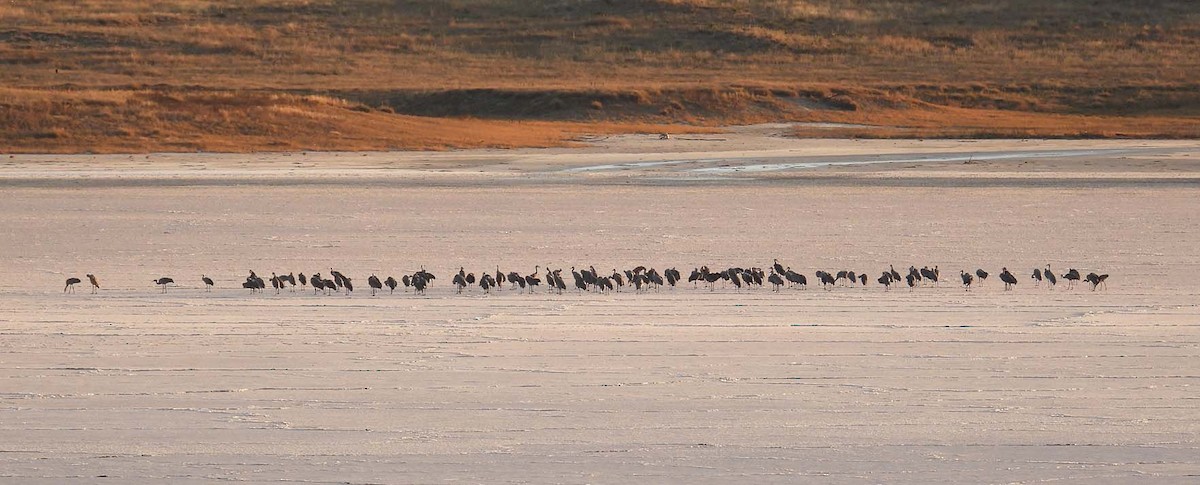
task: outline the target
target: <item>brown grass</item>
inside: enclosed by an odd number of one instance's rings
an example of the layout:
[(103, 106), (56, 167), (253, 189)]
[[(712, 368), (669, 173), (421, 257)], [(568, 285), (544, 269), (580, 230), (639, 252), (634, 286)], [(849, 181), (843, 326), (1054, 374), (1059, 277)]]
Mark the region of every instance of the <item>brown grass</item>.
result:
[(399, 115), (342, 100), (314, 95), (297, 95), (254, 92), (130, 90), (114, 91), (37, 91), (0, 88), (0, 125), (11, 127), (0, 134), (0, 149), (6, 152), (90, 152), (94, 153), (207, 151), (368, 150), (475, 148), (503, 148), (570, 145), (570, 139), (584, 133), (673, 133), (707, 131), (703, 129), (633, 123), (581, 123), (537, 121), (508, 121), (426, 117)]
[[(1191, 0), (999, 0), (991, 2), (948, 2), (937, 0), (595, 0), (548, 1), (482, 0), (11, 0), (0, 4), (0, 86), (9, 87), (4, 101), (25, 111), (2, 114), (3, 150), (90, 150), (105, 146), (225, 149), (244, 147), (350, 147), (503, 146), (502, 138), (518, 145), (564, 142), (513, 135), (484, 140), (431, 138), (403, 115), (574, 123), (677, 123), (697, 125), (787, 120), (871, 119), (896, 123), (895, 136), (924, 136), (924, 130), (948, 134), (1036, 132), (1051, 135), (1120, 133), (1141, 136), (1188, 136), (1195, 132), (1188, 118), (1200, 115), (1200, 11)], [(155, 92), (201, 105), (175, 114)], [(120, 96), (121, 103), (99, 106), (93, 103)], [(441, 122), (478, 124), (483, 121), (458, 119)], [(267, 95), (287, 96), (253, 104)]]

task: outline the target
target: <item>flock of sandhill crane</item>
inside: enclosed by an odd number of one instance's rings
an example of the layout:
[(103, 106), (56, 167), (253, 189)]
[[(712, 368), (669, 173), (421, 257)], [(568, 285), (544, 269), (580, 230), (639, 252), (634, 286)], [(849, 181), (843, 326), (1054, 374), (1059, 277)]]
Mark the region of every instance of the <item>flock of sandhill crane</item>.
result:
[[(731, 286), (736, 289), (762, 287), (767, 282), (776, 293), (784, 288), (808, 288), (807, 276), (794, 271), (775, 260), (768, 273), (759, 267), (743, 268), (737, 266), (715, 272), (707, 266), (694, 268), (685, 282), (712, 290), (719, 284), (724, 288)], [(684, 281), (680, 272), (673, 267), (661, 271), (641, 266), (621, 271), (613, 269), (611, 274), (602, 274), (591, 266), (585, 269), (570, 268), (573, 286), (578, 291), (610, 292), (630, 287), (636, 292), (658, 290), (665, 286), (674, 287)], [(569, 288), (562, 275), (563, 269), (546, 269), (543, 275), (539, 264), (531, 274), (523, 275), (514, 271), (506, 274), (497, 267), (495, 272), (469, 273), (460, 267), (451, 280), (458, 295), (473, 286), (479, 286), (485, 294), (506, 284), (512, 289), (531, 293), (544, 284), (548, 291), (561, 294)], [(252, 292), (265, 292), (268, 282), (277, 295), (285, 289), (294, 292), (297, 286), (310, 286), (315, 294), (351, 293), (354, 288), (351, 278), (331, 268), (327, 279), (317, 272), (307, 277), (304, 273), (280, 275), (274, 273), (266, 280), (251, 270), (241, 287)], [(906, 285), (910, 290), (923, 286), (939, 286), (940, 270), (936, 264), (932, 269), (911, 266), (903, 277), (892, 265), (875, 280), (888, 292), (894, 286)], [(410, 287), (415, 294), (423, 294), (436, 277), (423, 269), (410, 274), (405, 274), (398, 280), (391, 276), (383, 280), (373, 274), (367, 278), (372, 297), (387, 287), (390, 295), (402, 284), (406, 292)], [(816, 282), (829, 291), (837, 286), (869, 285), (867, 273), (844, 270), (835, 272), (815, 271)], [(1088, 281), (1093, 291), (1106, 288), (1107, 274), (1090, 273), (1083, 277), (1077, 269), (1072, 268), (1060, 275), (1070, 290), (1079, 281)], [(1050, 289), (1057, 285), (1059, 278), (1048, 265), (1043, 269), (1033, 269), (1031, 277), (1036, 287), (1045, 282)], [(960, 274), (963, 288), (967, 290), (986, 281), (991, 273), (978, 268), (973, 274), (961, 269)], [(998, 275), (1006, 291), (1012, 290), (1019, 281), (1005, 266)], [(171, 277), (162, 277), (152, 281), (164, 291), (175, 282)], [(64, 292), (74, 292), (74, 285), (82, 282), (78, 277), (67, 278)], [(207, 292), (216, 285), (207, 275), (200, 275)], [(87, 274), (94, 294), (100, 287), (97, 277)]]

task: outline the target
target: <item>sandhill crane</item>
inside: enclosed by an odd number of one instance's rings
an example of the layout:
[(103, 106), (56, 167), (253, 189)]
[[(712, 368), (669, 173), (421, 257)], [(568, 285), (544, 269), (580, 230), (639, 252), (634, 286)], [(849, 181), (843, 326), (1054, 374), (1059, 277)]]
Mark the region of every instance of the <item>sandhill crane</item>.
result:
[(792, 271), (790, 267), (788, 267), (783, 274), (784, 278), (795, 286), (807, 286), (807, 278), (802, 274)]
[(574, 286), (580, 291), (586, 290), (586, 282), (582, 277), (581, 273), (576, 270), (573, 266), (571, 270), (574, 281)]
[(775, 259), (773, 265), (774, 272), (780, 274), (784, 274), (785, 270), (783, 266), (779, 263), (778, 259)]
[(906, 276), (905, 280), (911, 292), (917, 283), (917, 276), (911, 273)]
[(607, 276), (600, 276), (596, 278), (596, 288), (602, 293), (606, 291), (612, 291), (614, 288), (613, 282), (611, 278)]
[(817, 271), (816, 275), (824, 288), (829, 289), (836, 284), (836, 278), (828, 273), (824, 271)]
[[(767, 280), (772, 284), (772, 291), (778, 292), (784, 283), (784, 279), (776, 272), (772, 271)], [(777, 259), (775, 264), (778, 266)]]
[(371, 274), (368, 279), (368, 284), (371, 289), (371, 296), (375, 296), (377, 291), (382, 289), (382, 283), (376, 275)]
[(415, 293), (424, 295), (428, 287), (437, 277), (433, 274), (428, 272), (422, 267), (419, 271), (413, 274), (410, 278)]
[(552, 276), (554, 283), (554, 285), (560, 295), (566, 289), (566, 285), (561, 275), (561, 269), (553, 271)]
[(426, 290), (428, 282), (426, 279), (424, 271), (423, 270), (416, 273), (411, 277), (411, 281), (414, 288), (414, 292), (418, 294), (424, 294)]
[(79, 283), (82, 281), (78, 278), (74, 277), (71, 277), (65, 280), (64, 294), (69, 291), (74, 294), (74, 285)]
[(857, 273), (853, 271), (847, 271), (847, 275), (846, 275), (848, 279), (850, 284), (857, 284), (858, 280), (857, 275)]
[(388, 276), (388, 278), (384, 281), (384, 285), (389, 288), (389, 294), (393, 294), (395, 289), (397, 286), (397, 281), (393, 276)]
[(1068, 272), (1063, 275), (1063, 279), (1068, 280), (1068, 289), (1072, 289), (1077, 281), (1081, 279), (1080, 273), (1074, 268), (1070, 268)]
[(916, 283), (921, 284), (922, 282), (922, 276), (921, 272), (916, 269), (915, 266), (910, 266), (909, 271), (909, 276), (912, 276)]
[(460, 272), (456, 274), (452, 279), (452, 283), (456, 286), (457, 291), (456, 292), (457, 294), (461, 294), (463, 290), (467, 285), (465, 275), (460, 268)]
[(305, 274), (301, 273), (297, 274), (301, 287), (307, 286), (308, 282), (307, 278), (306, 278)]
[(698, 287), (698, 282), (702, 280), (702, 275), (698, 268), (694, 268), (688, 278), (687, 282), (693, 282), (694, 288)]
[(214, 285), (214, 284), (213, 280), (205, 275), (202, 275), (201, 281), (204, 283), (206, 288), (206, 292), (211, 290), (211, 289)]
[(281, 288), (282, 288), (283, 284), (282, 280), (273, 272), (270, 280), (273, 288), (275, 289), (275, 294), (279, 294)]
[(960, 274), (962, 281), (965, 290), (969, 291), (973, 281), (973, 276), (964, 270), (960, 270)]
[(310, 283), (314, 290), (314, 294), (324, 291), (325, 287), (325, 283), (323, 279), (319, 273), (314, 273), (310, 279)]
[(867, 275), (865, 272), (859, 274), (860, 281), (863, 286), (867, 286)]
[(589, 266), (589, 269), (583, 271), (583, 275), (586, 283), (593, 286), (597, 285), (599, 281), (599, 277), (598, 273), (593, 266)]
[(733, 284), (736, 290), (740, 291), (742, 284), (739, 278), (739, 274), (732, 269), (728, 271), (729, 281)]
[(885, 287), (885, 291), (890, 291), (890, 287), (892, 283), (892, 275), (888, 272), (883, 272), (881, 276), (876, 280)]
[(1034, 268), (1031, 276), (1035, 283), (1035, 287), (1038, 287), (1043, 279), (1042, 273), (1040, 269)]
[(835, 279), (835, 282), (839, 280), (841, 280), (847, 278), (848, 274), (848, 272), (844, 270), (837, 272)]
[(158, 285), (162, 288), (162, 292), (165, 293), (167, 288), (166, 285), (174, 283), (174, 279), (167, 277), (161, 277), (153, 282)]
[(649, 281), (658, 287), (660, 287), (664, 284), (664, 280), (662, 276), (653, 268), (646, 271), (645, 275)]
[(978, 269), (975, 271), (975, 275), (979, 280), (979, 284), (983, 284), (989, 275), (989, 273), (982, 269)]
[(618, 272), (614, 267), (611, 279), (616, 283), (616, 291), (620, 292), (620, 288), (625, 285), (625, 281), (623, 277), (620, 272)]
[[(500, 270), (497, 264), (494, 280), (497, 288), (502, 288), (502, 284), (503, 284), (505, 280), (505, 276)], [(525, 285), (520, 285), (523, 286)]]
[(1105, 282), (1108, 277), (1108, 274), (1101, 275), (1094, 272), (1090, 272), (1086, 277), (1086, 279), (1092, 286), (1092, 291), (1095, 291), (1098, 287), (1102, 286), (1106, 286)]
[(100, 286), (96, 277), (94, 274), (87, 274), (86, 276), (90, 282), (91, 288), (91, 294), (95, 294), (100, 287)]
[(1009, 272), (1005, 266), (1000, 274), (1000, 278), (1005, 284), (1005, 291), (1009, 291), (1018, 283), (1016, 277)]
[(923, 279), (930, 281), (936, 286), (938, 282), (938, 275), (935, 271), (928, 268), (928, 267), (924, 267), (920, 270), (920, 274)]
[(1052, 272), (1049, 264), (1047, 264), (1046, 268), (1043, 272), (1043, 275), (1049, 284), (1048, 283), (1048, 287), (1052, 288), (1057, 284), (1057, 279), (1054, 273)]
[(712, 273), (708, 271), (707, 267), (703, 267), (702, 270), (704, 272), (703, 277), (705, 281), (709, 286), (711, 291), (715, 291), (715, 282), (719, 280), (727, 277), (727, 273), (724, 275), (720, 273)]
[(483, 273), (479, 280), (479, 286), (483, 289), (485, 293), (490, 293), (490, 289), (496, 285), (496, 282), (491, 275), (487, 273)]
[(897, 282), (901, 281), (901, 277), (899, 273), (895, 270), (893, 265), (889, 265), (889, 275), (891, 276), (892, 280)]
[(251, 270), (249, 275), (243, 284), (244, 289), (245, 288), (251, 289), (252, 293), (259, 292), (265, 288), (265, 281), (260, 277), (252, 270)]
[[(525, 283), (529, 288), (529, 292), (532, 293), (534, 292), (534, 287), (540, 285), (541, 281), (538, 276), (538, 273), (540, 269), (540, 266), (535, 266), (535, 271), (529, 275), (525, 276)], [(547, 285), (551, 284), (548, 280)]]

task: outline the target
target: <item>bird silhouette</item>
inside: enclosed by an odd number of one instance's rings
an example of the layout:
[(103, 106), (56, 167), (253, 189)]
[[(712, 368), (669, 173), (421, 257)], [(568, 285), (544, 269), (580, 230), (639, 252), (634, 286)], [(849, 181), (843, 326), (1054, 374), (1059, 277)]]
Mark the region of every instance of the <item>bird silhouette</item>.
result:
[(982, 269), (978, 269), (975, 271), (975, 275), (978, 279), (980, 284), (983, 284), (989, 275), (989, 273)]
[(414, 288), (414, 292), (418, 294), (424, 294), (427, 288), (428, 282), (426, 278), (426, 274), (423, 270), (412, 275), (411, 280)]
[(206, 292), (211, 290), (211, 289), (214, 285), (214, 284), (213, 280), (205, 275), (202, 275), (202, 281), (205, 285), (206, 289)]
[(1053, 288), (1057, 284), (1057, 279), (1054, 273), (1052, 272), (1049, 264), (1047, 264), (1046, 268), (1043, 272), (1043, 275), (1049, 284), (1048, 283), (1048, 287)]
[(336, 288), (341, 288), (345, 286), (345, 276), (341, 273), (330, 268), (330, 273), (333, 278), (333, 282)]
[(460, 267), (460, 272), (454, 275), (451, 282), (457, 287), (456, 293), (461, 294), (463, 290), (467, 285), (466, 278), (464, 273)]
[(1043, 279), (1042, 271), (1038, 268), (1034, 268), (1031, 276), (1035, 283), (1035, 287), (1039, 286)]
[[(533, 293), (536, 286), (540, 285), (541, 281), (538, 274), (541, 266), (535, 266), (534, 272), (529, 275), (525, 276), (525, 281), (530, 293)], [(551, 285), (549, 281), (547, 281), (547, 285)]]
[(1010, 291), (1018, 282), (1016, 277), (1011, 273), (1004, 267), (1000, 275), (1000, 279), (1005, 283), (1005, 291)]
[(153, 282), (158, 285), (162, 288), (162, 292), (165, 293), (167, 288), (166, 285), (174, 283), (173, 279), (169, 277), (161, 277)]
[(927, 267), (923, 267), (920, 271), (921, 277), (925, 280), (932, 282), (936, 286), (938, 282), (938, 273), (934, 270), (930, 269)]
[(1081, 279), (1080, 273), (1074, 268), (1070, 268), (1066, 274), (1062, 275), (1063, 279), (1067, 280), (1068, 284), (1067, 289), (1072, 289), (1076, 283)]
[(389, 277), (385, 281), (384, 279), (384, 283), (389, 289), (389, 294), (393, 294), (395, 289), (397, 286), (397, 280), (391, 276), (387, 276)]
[(91, 294), (95, 294), (100, 287), (100, 285), (95, 275), (91, 274), (86, 275), (90, 283), (91, 287)]
[(973, 282), (973, 276), (964, 270), (960, 270), (960, 274), (962, 281), (965, 290), (969, 291), (971, 286)]
[(373, 274), (368, 277), (368, 283), (371, 289), (371, 296), (376, 296), (377, 291), (382, 289), (382, 283), (376, 275)]
[[(783, 278), (777, 272), (773, 271), (769, 274), (768, 280), (772, 285), (772, 290), (778, 293), (785, 282)], [(776, 261), (776, 266), (778, 266), (777, 259)]]
[(1108, 274), (1101, 275), (1094, 272), (1090, 272), (1084, 279), (1092, 285), (1091, 289), (1094, 291), (1099, 287), (1106, 286), (1105, 282), (1108, 277)]
[(786, 280), (794, 286), (800, 286), (806, 289), (807, 285), (807, 279), (805, 275), (793, 271), (789, 266), (783, 275)]
[(64, 294), (69, 291), (74, 294), (74, 285), (79, 283), (82, 281), (78, 278), (74, 277), (71, 277), (65, 280)]
[(555, 287), (559, 295), (566, 289), (566, 285), (564, 280), (561, 275), (562, 270), (557, 268), (552, 274), (553, 279)]

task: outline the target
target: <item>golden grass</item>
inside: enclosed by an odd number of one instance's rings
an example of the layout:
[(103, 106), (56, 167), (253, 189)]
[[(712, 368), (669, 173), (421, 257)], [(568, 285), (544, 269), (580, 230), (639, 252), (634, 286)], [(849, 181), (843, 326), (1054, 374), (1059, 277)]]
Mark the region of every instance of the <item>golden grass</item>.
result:
[[(937, 0), (587, 0), (555, 1), (473, 0), (10, 0), (0, 4), (0, 82), (8, 113), (0, 113), (0, 150), (204, 149), (498, 146), (565, 144), (573, 132), (564, 122), (596, 124), (598, 132), (623, 123), (710, 125), (788, 120), (843, 120), (896, 125), (887, 136), (925, 136), (929, 133), (989, 136), (997, 134), (1183, 136), (1195, 133), (1191, 117), (1200, 116), (1200, 11), (1191, 0), (999, 0), (991, 2), (948, 2)], [(453, 126), (495, 126), (499, 136), (464, 129), (456, 142), (403, 116), (447, 117), (444, 133), (455, 133)], [(505, 133), (501, 120), (543, 124), (529, 133)], [(323, 94), (329, 100), (307, 99), (307, 94)]]
[(571, 138), (587, 133), (671, 133), (711, 131), (706, 129), (636, 123), (581, 123), (538, 121), (508, 121), (419, 117), (394, 114), (338, 99), (312, 95), (305, 96), (256, 92), (167, 92), (154, 90), (82, 91), (49, 91), (2, 88), (0, 92), (0, 126), (10, 127), (0, 134), (0, 151), (9, 153), (32, 152), (90, 152), (94, 153), (208, 151), (238, 152), (306, 150), (439, 150), (453, 148), (499, 148), (569, 146)]
[(947, 2), (931, 0), (647, 0), (631, 4), (599, 0), (528, 2), (513, 0), (245, 0), (240, 2), (101, 0), (11, 0), (0, 7), (2, 57), (9, 63), (0, 75), (6, 86), (41, 87), (69, 83), (81, 86), (192, 85), (214, 88), (397, 89), (537, 86), (558, 89), (589, 87), (628, 88), (648, 85), (705, 82), (814, 83), (1027, 83), (1053, 81), (1087, 85), (1192, 82), (1200, 71), (1200, 11), (1189, 0), (1157, 0), (1151, 3), (1114, 0), (1003, 0), (995, 2)]

